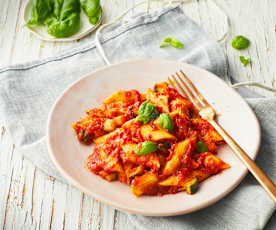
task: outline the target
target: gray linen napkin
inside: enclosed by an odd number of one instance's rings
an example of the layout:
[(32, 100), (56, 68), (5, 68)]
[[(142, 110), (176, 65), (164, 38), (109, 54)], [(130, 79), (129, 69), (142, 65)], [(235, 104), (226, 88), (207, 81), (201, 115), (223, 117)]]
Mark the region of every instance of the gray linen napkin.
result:
[[(0, 124), (4, 124), (18, 148), (17, 154), (22, 154), (47, 174), (64, 181), (49, 159), (45, 141), (45, 132), (47, 117), (50, 109), (56, 99), (65, 88), (83, 75), (104, 66), (104, 63), (96, 50), (94, 42), (84, 38), (78, 47), (62, 53), (58, 56), (39, 61), (6, 67), (0, 70)], [(207, 36), (198, 25), (185, 16), (180, 8), (172, 6), (146, 15), (142, 14), (132, 18), (127, 24), (117, 24), (104, 31), (101, 40), (111, 62), (116, 63), (126, 59), (143, 58), (157, 58), (178, 59), (204, 68), (220, 76), (225, 80), (230, 81), (226, 76), (226, 62), (224, 54), (218, 44)], [(275, 205), (255, 181), (249, 176), (237, 189), (221, 201), (210, 207), (195, 213), (178, 217), (160, 218), (155, 218), (132, 215), (128, 216), (139, 229), (239, 229), (263, 229), (275, 209)], [(276, 101), (272, 99), (251, 99), (250, 103), (260, 120), (263, 130), (263, 143), (261, 151), (257, 160), (260, 166), (265, 169), (271, 178), (275, 181), (276, 159), (276, 122), (273, 118), (276, 114)], [(182, 41), (185, 45), (183, 49), (159, 49), (159, 42), (167, 36), (175, 37)]]

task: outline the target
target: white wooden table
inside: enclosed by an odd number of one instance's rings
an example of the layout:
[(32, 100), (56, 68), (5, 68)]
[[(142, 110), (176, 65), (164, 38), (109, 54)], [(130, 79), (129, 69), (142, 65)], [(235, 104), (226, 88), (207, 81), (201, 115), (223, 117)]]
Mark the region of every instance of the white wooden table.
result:
[[(63, 184), (47, 176), (20, 155), (4, 128), (0, 123), (0, 225), (0, 229), (97, 229), (101, 230), (118, 229), (125, 229), (132, 230), (136, 229), (129, 221), (126, 215), (94, 200), (70, 185)], [(229, 16), (231, 24), (231, 32), (230, 37), (240, 34), (244, 35), (250, 39), (252, 43), (249, 49), (241, 52), (232, 49), (229, 41), (223, 46), (229, 60), (229, 74), (241, 80), (257, 81), (273, 87), (275, 83), (276, 67), (275, 63), (276, 53), (276, 13), (276, 0), (216, 0)], [(50, 43), (41, 41), (29, 33), (24, 27), (22, 19), (24, 0), (1, 0), (0, 13), (0, 68), (9, 64), (29, 61), (54, 55), (60, 51), (74, 46), (76, 42), (66, 43)], [(210, 0), (201, 0), (183, 6), (184, 11), (196, 21), (215, 38), (219, 37), (226, 28), (226, 22), (221, 13)], [(101, 0), (105, 14), (105, 22), (109, 21), (121, 12), (139, 1), (133, 0)], [(240, 54), (252, 58), (252, 65), (244, 68), (239, 61)], [(131, 12), (133, 14), (145, 9), (145, 6)], [(271, 95), (258, 89), (256, 91), (267, 96)], [(154, 3), (153, 8), (160, 3)]]

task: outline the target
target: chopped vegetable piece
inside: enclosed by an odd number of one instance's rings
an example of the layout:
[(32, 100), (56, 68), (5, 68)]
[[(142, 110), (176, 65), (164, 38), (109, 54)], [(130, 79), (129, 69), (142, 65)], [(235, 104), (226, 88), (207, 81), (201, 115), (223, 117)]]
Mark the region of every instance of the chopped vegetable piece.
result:
[(168, 114), (164, 113), (163, 112), (160, 116), (160, 122), (161, 126), (163, 129), (167, 129), (169, 132), (173, 132), (174, 126), (173, 120), (172, 119)]
[(141, 144), (143, 145), (141, 146), (138, 145), (137, 149), (135, 150), (135, 154), (138, 155), (144, 155), (149, 154), (156, 151), (157, 149), (157, 144), (151, 141), (145, 141)]
[(183, 43), (182, 43), (176, 39), (171, 37), (168, 37), (166, 38), (161, 41), (160, 48), (169, 47), (167, 46), (172, 46), (176, 48), (182, 48), (184, 47)]
[(251, 63), (251, 59), (249, 58), (246, 59), (244, 56), (240, 56), (240, 60), (243, 65), (245, 66), (250, 63)]
[(142, 123), (146, 124), (152, 120), (153, 120), (158, 117), (159, 114), (155, 106), (149, 102), (148, 101), (144, 101), (139, 108), (137, 119), (139, 121), (144, 122)]
[(197, 151), (200, 152), (208, 152), (208, 149), (205, 143), (201, 141), (197, 142)]
[(250, 42), (246, 37), (239, 35), (240, 36), (236, 36), (232, 41), (232, 47), (238, 50), (245, 49), (249, 47), (250, 43)]
[(196, 178), (192, 180), (188, 182), (187, 182), (186, 186), (186, 190), (187, 194), (191, 194), (189, 195), (196, 193), (198, 189), (199, 185), (198, 187), (198, 182)]

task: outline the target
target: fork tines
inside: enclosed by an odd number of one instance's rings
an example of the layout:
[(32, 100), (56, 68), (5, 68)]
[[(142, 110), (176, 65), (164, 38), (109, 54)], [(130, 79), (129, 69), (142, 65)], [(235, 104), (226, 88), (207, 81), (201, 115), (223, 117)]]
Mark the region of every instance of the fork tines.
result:
[(210, 106), (208, 102), (206, 100), (196, 88), (191, 81), (182, 70), (180, 70), (180, 74), (176, 72), (177, 79), (173, 74), (170, 79), (170, 76), (168, 79), (169, 84), (174, 88), (177, 89), (176, 86), (177, 85), (181, 92), (184, 96), (191, 99), (194, 103), (194, 104), (200, 108), (207, 107), (205, 106)]

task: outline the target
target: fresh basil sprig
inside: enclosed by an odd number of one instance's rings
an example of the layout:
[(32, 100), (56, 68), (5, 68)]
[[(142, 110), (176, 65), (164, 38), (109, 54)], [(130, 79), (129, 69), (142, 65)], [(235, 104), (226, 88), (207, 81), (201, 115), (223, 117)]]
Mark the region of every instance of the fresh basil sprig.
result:
[(97, 24), (101, 16), (101, 11), (100, 0), (80, 0), (81, 2), (81, 6), (85, 13), (89, 19), (90, 23), (94, 25)]
[(39, 25), (43, 25), (48, 17), (50, 16), (52, 10), (52, 6), (50, 1), (48, 0), (33, 0), (32, 3), (32, 7), (31, 16), (26, 25), (28, 26)]
[(169, 132), (173, 132), (174, 126), (173, 120), (172, 119), (168, 114), (164, 113), (163, 112), (160, 116), (160, 122), (161, 126), (163, 129), (167, 129)]
[(55, 37), (60, 38), (69, 37), (78, 32), (80, 29), (81, 24), (80, 19), (80, 15), (81, 7), (89, 19), (91, 24), (97, 24), (101, 16), (102, 12), (100, 4), (100, 0), (33, 0), (32, 5), (32, 11), (31, 16), (26, 25), (32, 27), (38, 25), (47, 25), (47, 32), (51, 35)]
[(168, 37), (166, 38), (161, 41), (160, 48), (164, 48), (170, 46), (174, 47), (180, 49), (178, 48), (182, 48), (184, 47), (183, 43), (182, 43), (178, 40), (176, 38)]
[(67, 37), (69, 37), (78, 32), (80, 28), (80, 5), (79, 0), (62, 0), (64, 1), (56, 0), (52, 0), (54, 4), (54, 12), (53, 17), (50, 18), (47, 22), (48, 27), (47, 32), (51, 35), (58, 38)]
[(157, 145), (157, 144), (151, 141), (144, 141), (142, 144), (141, 148), (140, 149), (138, 144), (138, 146), (136, 150), (135, 149), (135, 154), (138, 155), (144, 155), (149, 154), (156, 151), (158, 146)]
[(137, 120), (143, 122), (145, 124), (146, 124), (152, 120), (153, 120), (158, 117), (159, 114), (155, 106), (148, 101), (145, 101), (140, 105), (138, 113)]

